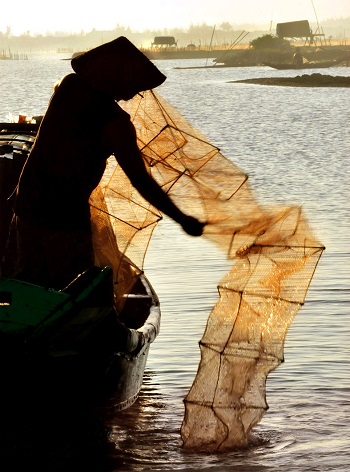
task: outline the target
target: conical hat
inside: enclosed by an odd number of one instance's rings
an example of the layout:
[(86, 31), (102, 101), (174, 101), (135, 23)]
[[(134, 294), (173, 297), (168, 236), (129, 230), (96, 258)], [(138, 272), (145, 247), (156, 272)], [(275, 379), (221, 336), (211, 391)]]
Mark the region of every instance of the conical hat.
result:
[(115, 98), (127, 100), (139, 92), (152, 89), (158, 86), (164, 82), (166, 78), (150, 60), (125, 37), (121, 37), (76, 56), (71, 60), (71, 64), (74, 71), (93, 86), (103, 92), (111, 95)]

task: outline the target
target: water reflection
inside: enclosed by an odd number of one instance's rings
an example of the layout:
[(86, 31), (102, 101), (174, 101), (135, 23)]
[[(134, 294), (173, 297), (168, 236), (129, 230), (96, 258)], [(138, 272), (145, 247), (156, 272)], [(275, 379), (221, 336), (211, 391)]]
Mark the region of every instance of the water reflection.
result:
[[(196, 241), (195, 250), (192, 239), (178, 234), (164, 222), (152, 239), (145, 269), (161, 300), (162, 322), (160, 334), (151, 350), (148, 362), (149, 373), (139, 399), (130, 410), (114, 415), (106, 422), (80, 411), (56, 411), (57, 405), (41, 413), (32, 405), (18, 405), (13, 413), (7, 405), (0, 422), (0, 470), (27, 470), (31, 464), (46, 471), (171, 471), (175, 470), (229, 472), (267, 472), (281, 470), (301, 472), (305, 470), (350, 471), (349, 447), (350, 340), (349, 289), (349, 176), (350, 166), (349, 89), (302, 89), (233, 84), (227, 81), (249, 78), (291, 75), (286, 71), (274, 71), (268, 68), (249, 68), (181, 71), (173, 68), (182, 64), (171, 61), (159, 61), (159, 67), (169, 77), (159, 91), (247, 174), (259, 200), (265, 204), (302, 203), (311, 225), (326, 248), (312, 283), (306, 303), (290, 328), (285, 345), (285, 362), (268, 378), (267, 399), (270, 409), (255, 431), (257, 439), (248, 449), (217, 455), (201, 455), (181, 449), (180, 429), (184, 411), (183, 400), (194, 378), (199, 356), (198, 344), (210, 310), (217, 298), (216, 285), (226, 271), (225, 264), (204, 243)], [(0, 61), (0, 95), (2, 120), (10, 113), (40, 114), (45, 110), (54, 82), (70, 69), (69, 61), (60, 61), (55, 54), (51, 59), (43, 57), (27, 61)], [(349, 68), (338, 68), (327, 71), (332, 75), (350, 75)]]
[(24, 395), (23, 402), (14, 406), (6, 405), (6, 410), (1, 413), (0, 436), (0, 470), (13, 471), (25, 470), (66, 471), (80, 470), (100, 472), (111, 470), (109, 432), (105, 424), (98, 419), (94, 414), (76, 406), (73, 408), (69, 406), (61, 407), (55, 402), (49, 405), (27, 403)]
[(267, 471), (271, 469), (259, 463), (259, 456), (266, 455), (266, 447), (275, 447), (277, 443), (284, 447), (280, 433), (270, 429), (259, 427), (253, 436), (248, 447), (224, 454), (205, 454), (181, 448), (180, 431), (173, 427), (179, 417), (177, 402), (172, 396), (165, 396), (157, 382), (157, 376), (155, 372), (148, 371), (145, 378), (145, 384), (137, 401), (130, 409), (110, 417), (108, 423), (110, 432), (109, 439), (115, 449), (112, 455), (116, 470), (130, 471), (183, 470), (198, 471), (220, 465), (224, 470)]

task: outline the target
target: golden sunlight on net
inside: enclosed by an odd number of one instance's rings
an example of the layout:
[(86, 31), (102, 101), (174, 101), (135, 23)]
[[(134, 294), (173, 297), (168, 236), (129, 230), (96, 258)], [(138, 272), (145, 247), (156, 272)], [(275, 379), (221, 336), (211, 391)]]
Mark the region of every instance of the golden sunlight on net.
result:
[[(185, 415), (181, 430), (184, 447), (208, 451), (220, 451), (247, 444), (252, 429), (261, 419), (267, 408), (265, 383), (267, 375), (283, 361), (284, 340), (287, 330), (304, 301), (317, 264), (324, 248), (312, 233), (300, 207), (264, 208), (258, 204), (247, 181), (248, 177), (230, 161), (197, 130), (192, 127), (172, 106), (154, 92), (145, 92), (143, 98), (137, 96), (124, 106), (136, 127), (139, 145), (148, 170), (181, 210), (206, 222), (204, 236), (221, 248), (232, 262), (232, 268), (218, 284), (219, 298), (208, 318), (206, 329), (200, 342), (201, 358), (196, 377), (185, 399)], [(113, 266), (118, 300), (133, 282), (136, 273), (142, 270), (145, 254), (154, 229), (161, 216), (134, 190), (118, 167), (111, 164), (103, 180), (91, 199), (93, 214), (96, 257), (99, 262)], [(114, 235), (118, 233), (118, 247)]]

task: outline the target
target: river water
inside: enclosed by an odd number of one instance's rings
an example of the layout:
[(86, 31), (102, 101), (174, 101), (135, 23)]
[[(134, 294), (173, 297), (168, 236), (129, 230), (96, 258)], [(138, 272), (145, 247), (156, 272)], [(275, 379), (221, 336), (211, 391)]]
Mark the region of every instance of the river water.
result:
[[(114, 416), (102, 427), (76, 418), (74, 428), (68, 421), (62, 426), (54, 414), (44, 433), (34, 435), (16, 419), (1, 446), (10, 464), (2, 470), (15, 470), (20, 455), (27, 466), (32, 460), (42, 464), (45, 470), (142, 471), (209, 470), (213, 472), (328, 471), (350, 471), (350, 141), (350, 90), (343, 88), (300, 88), (234, 84), (228, 82), (247, 78), (301, 75), (294, 71), (276, 71), (266, 67), (207, 69), (181, 69), (181, 67), (206, 65), (206, 60), (158, 61), (157, 65), (168, 78), (158, 91), (232, 160), (248, 175), (256, 196), (262, 204), (301, 204), (314, 232), (326, 248), (315, 274), (304, 305), (289, 329), (285, 343), (285, 362), (269, 375), (267, 383), (267, 400), (270, 408), (254, 431), (255, 438), (247, 449), (215, 454), (196, 453), (182, 448), (180, 429), (184, 413), (183, 400), (193, 381), (199, 361), (199, 341), (203, 333), (208, 315), (217, 299), (216, 285), (229, 267), (223, 255), (207, 241), (187, 236), (171, 221), (165, 218), (157, 227), (146, 258), (145, 270), (160, 298), (162, 313), (161, 331), (150, 352), (142, 391), (138, 400), (130, 409)], [(33, 55), (26, 61), (0, 61), (0, 121), (6, 121), (9, 114), (44, 114), (55, 81), (72, 69), (62, 55)], [(350, 69), (340, 67), (321, 71), (326, 74), (350, 76)]]

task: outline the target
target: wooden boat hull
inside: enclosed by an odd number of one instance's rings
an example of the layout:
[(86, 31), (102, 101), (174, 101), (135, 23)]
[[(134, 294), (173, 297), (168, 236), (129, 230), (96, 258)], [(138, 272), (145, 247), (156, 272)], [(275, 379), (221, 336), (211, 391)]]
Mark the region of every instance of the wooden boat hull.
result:
[(133, 404), (140, 391), (150, 345), (158, 335), (160, 324), (160, 311), (158, 299), (147, 278), (141, 275), (136, 293), (127, 294), (124, 308), (117, 318), (114, 308), (112, 271), (108, 266), (102, 269), (95, 267), (78, 277), (86, 280), (86, 288), (81, 288), (82, 280), (75, 281), (67, 290), (74, 289), (74, 284), (79, 284), (79, 292), (75, 293), (53, 291), (16, 280), (0, 279), (0, 353), (3, 361), (0, 366), (2, 377), (11, 388), (2, 393), (10, 393), (12, 400), (18, 395), (34, 398), (42, 402), (44, 398), (55, 398), (62, 402), (85, 402), (91, 405), (112, 407), (116, 410), (122, 410)]

